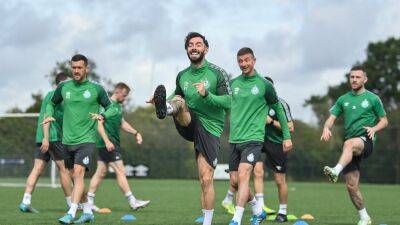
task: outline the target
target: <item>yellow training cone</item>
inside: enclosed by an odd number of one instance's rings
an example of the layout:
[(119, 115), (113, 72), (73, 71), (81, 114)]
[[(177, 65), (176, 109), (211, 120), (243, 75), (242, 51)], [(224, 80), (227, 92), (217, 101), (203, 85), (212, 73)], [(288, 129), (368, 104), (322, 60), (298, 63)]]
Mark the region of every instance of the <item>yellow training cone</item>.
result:
[(306, 220), (312, 220), (315, 218), (310, 214), (305, 214), (301, 216), (301, 219)]
[(108, 208), (102, 208), (98, 210), (98, 213), (103, 214), (107, 214), (113, 212)]

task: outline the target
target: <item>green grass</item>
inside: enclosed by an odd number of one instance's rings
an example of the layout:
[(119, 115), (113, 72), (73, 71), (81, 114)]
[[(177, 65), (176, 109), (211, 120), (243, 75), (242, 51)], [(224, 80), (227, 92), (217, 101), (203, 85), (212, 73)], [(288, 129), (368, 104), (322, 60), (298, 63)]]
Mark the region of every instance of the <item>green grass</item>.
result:
[[(96, 224), (125, 224), (148, 225), (183, 225), (194, 224), (194, 219), (200, 215), (199, 192), (199, 183), (194, 180), (130, 180), (131, 186), (134, 193), (138, 198), (151, 200), (149, 207), (136, 212), (130, 210), (124, 197), (121, 193), (114, 180), (105, 180), (96, 195), (96, 205), (109, 208), (114, 212), (104, 215), (95, 214)], [(315, 217), (315, 221), (310, 221), (309, 224), (316, 225), (335, 225), (356, 224), (358, 220), (358, 214), (350, 202), (343, 184), (317, 183), (305, 183), (291, 182), (289, 186), (289, 213), (298, 216), (309, 213)], [(37, 214), (22, 213), (17, 209), (23, 194), (23, 188), (8, 188), (0, 187), (0, 224), (57, 224), (57, 220), (66, 210), (65, 201), (61, 189), (38, 188), (32, 198), (33, 206), (41, 212)], [(400, 202), (400, 185), (382, 185), (362, 184), (361, 188), (366, 201), (367, 209), (372, 218), (374, 224), (381, 224), (396, 225), (400, 224), (399, 206)], [(227, 214), (220, 208), (220, 203), (226, 192), (229, 184), (225, 181), (216, 181), (217, 198), (214, 217), (214, 225), (227, 225), (232, 216)], [(276, 209), (278, 205), (275, 185), (271, 182), (265, 182), (266, 201), (268, 206)], [(138, 219), (133, 222), (124, 222), (119, 219), (125, 214), (134, 214)], [(249, 224), (250, 211), (249, 207), (242, 221), (242, 225)], [(272, 222), (263, 222), (267, 224)]]

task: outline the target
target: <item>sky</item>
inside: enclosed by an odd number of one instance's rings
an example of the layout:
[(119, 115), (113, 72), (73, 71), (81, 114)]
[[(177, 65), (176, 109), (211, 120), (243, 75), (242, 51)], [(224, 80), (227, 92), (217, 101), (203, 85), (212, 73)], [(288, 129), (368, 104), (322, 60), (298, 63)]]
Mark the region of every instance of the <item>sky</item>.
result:
[(30, 94), (40, 92), (45, 93), (53, 88), (45, 76), (55, 67), (57, 61), (69, 60), (76, 51), (85, 55), (97, 64), (97, 73), (116, 82), (125, 82), (133, 88), (130, 104), (141, 107), (152, 94), (155, 87), (160, 84), (164, 84), (170, 94), (175, 88), (175, 79), (178, 72), (190, 65), (184, 49), (184, 38), (189, 31), (196, 31), (205, 35), (210, 45), (207, 60), (223, 68), (234, 77), (240, 74), (236, 59), (236, 52), (242, 47), (252, 47), (257, 59), (256, 68), (259, 73), (270, 76), (274, 79), (278, 95), (290, 104), (293, 117), (308, 122), (316, 121), (311, 109), (303, 107), (305, 100), (311, 96), (325, 94), (328, 86), (337, 84), (345, 80), (344, 75), (356, 62), (363, 61), (368, 43), (385, 40), (390, 37), (400, 37), (400, 3), (396, 1), (343, 1), (291, 1), (287, 0), (273, 1), (254, 0), (230, 1), (158, 1), (154, 0), (142, 1), (83, 1), (60, 1), (56, 0), (20, 1), (13, 0), (0, 3), (0, 31), (0, 114), (13, 107), (26, 108), (33, 102)]

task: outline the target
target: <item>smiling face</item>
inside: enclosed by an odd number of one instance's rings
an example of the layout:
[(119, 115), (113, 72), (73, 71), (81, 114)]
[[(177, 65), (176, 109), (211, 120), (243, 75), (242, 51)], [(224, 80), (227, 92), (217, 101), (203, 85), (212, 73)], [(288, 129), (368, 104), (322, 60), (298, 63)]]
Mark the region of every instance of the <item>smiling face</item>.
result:
[(239, 55), (237, 57), (238, 64), (243, 74), (250, 75), (252, 75), (254, 71), (254, 68), (256, 61), (255, 57), (250, 53), (245, 53), (247, 54)]
[(198, 64), (202, 62), (208, 50), (202, 38), (200, 37), (194, 37), (189, 40), (186, 51), (189, 59), (193, 64)]
[(351, 72), (350, 70), (349, 80), (351, 87), (352, 90), (356, 92), (364, 88), (364, 86), (368, 79), (364, 71), (360, 70), (352, 70)]

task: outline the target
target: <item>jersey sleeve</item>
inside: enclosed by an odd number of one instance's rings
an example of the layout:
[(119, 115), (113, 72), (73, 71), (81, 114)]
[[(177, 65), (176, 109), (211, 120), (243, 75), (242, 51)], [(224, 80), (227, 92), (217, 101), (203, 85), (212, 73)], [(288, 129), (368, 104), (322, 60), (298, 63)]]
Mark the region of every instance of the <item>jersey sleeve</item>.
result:
[(331, 108), (330, 111), (331, 114), (337, 117), (341, 115), (343, 112), (342, 102), (342, 98), (340, 97)]
[(271, 105), (275, 104), (279, 102), (278, 95), (277, 97), (276, 91), (273, 85), (269, 82), (265, 80), (265, 92), (264, 97), (266, 101), (267, 105)]
[(286, 116), (287, 121), (289, 122), (293, 120), (291, 113), (290, 107), (289, 106), (285, 101), (281, 100), (280, 102), (281, 102), (284, 112)]
[(221, 69), (217, 69), (219, 70), (216, 70), (217, 75), (217, 79), (216, 94), (209, 92), (208, 93), (205, 98), (205, 102), (209, 104), (217, 107), (226, 109), (230, 109), (231, 103), (231, 93), (228, 74), (223, 70)]
[(45, 114), (44, 118), (51, 117), (53, 117), (55, 108), (55, 106), (61, 104), (61, 103), (63, 100), (62, 93), (62, 89), (64, 85), (64, 82), (63, 82), (59, 84), (54, 92), (54, 93), (51, 98), (48, 102), (46, 106)]
[(376, 97), (373, 105), (373, 109), (376, 115), (381, 118), (382, 117), (386, 116), (386, 112), (385, 112), (383, 104), (381, 100), (377, 95)]
[(289, 129), (287, 122), (287, 118), (284, 111), (283, 106), (279, 101), (279, 100), (274, 87), (269, 81), (265, 80), (265, 96), (266, 104), (271, 106), (271, 107), (276, 113), (279, 122), (281, 126), (283, 137), (284, 140), (288, 140), (292, 138), (291, 137)]
[(102, 86), (99, 85), (98, 87), (98, 91), (99, 91), (97, 100), (99, 104), (103, 107), (104, 107), (104, 113), (102, 113), (105, 119), (109, 118), (117, 114), (118, 112), (118, 110), (113, 107), (107, 93)]

